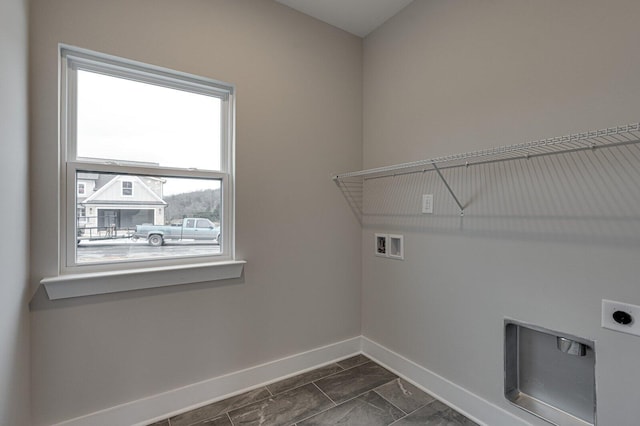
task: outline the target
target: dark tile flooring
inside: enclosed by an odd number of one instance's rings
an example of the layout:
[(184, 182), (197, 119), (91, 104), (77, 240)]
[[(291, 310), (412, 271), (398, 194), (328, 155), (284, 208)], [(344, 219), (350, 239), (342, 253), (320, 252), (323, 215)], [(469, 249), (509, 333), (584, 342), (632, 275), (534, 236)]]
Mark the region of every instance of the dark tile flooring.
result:
[(417, 425), (440, 426), (472, 426), (477, 424), (362, 355), (353, 357), (220, 401), (186, 412), (149, 426), (311, 426), (330, 425), (385, 426), (389, 425), (400, 426)]

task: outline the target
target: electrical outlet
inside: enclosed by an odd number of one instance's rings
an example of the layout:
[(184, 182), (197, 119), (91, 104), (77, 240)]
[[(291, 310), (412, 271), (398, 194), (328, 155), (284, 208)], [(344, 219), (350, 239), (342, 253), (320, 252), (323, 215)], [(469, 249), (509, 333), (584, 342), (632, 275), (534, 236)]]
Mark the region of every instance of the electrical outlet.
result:
[(601, 323), (602, 327), (613, 330), (638, 336), (640, 336), (640, 306), (608, 300), (602, 300), (602, 319)]
[(433, 194), (423, 194), (422, 199), (422, 213), (425, 214), (432, 214), (433, 212)]

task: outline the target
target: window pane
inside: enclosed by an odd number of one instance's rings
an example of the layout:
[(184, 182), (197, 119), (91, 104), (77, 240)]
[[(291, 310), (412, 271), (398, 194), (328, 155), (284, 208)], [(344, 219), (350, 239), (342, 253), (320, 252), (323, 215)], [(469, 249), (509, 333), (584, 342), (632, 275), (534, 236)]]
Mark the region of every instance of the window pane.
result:
[(77, 71), (77, 157), (82, 158), (122, 161), (172, 167), (221, 170), (221, 99), (214, 97), (115, 77), (82, 70)]
[[(80, 171), (76, 173), (76, 186), (83, 185), (86, 189), (85, 194), (76, 194), (76, 233), (77, 237), (76, 260), (77, 264), (100, 263), (113, 263), (134, 260), (172, 258), (190, 256), (209, 256), (221, 253), (221, 180), (215, 179), (173, 178)], [(124, 192), (127, 188), (134, 191), (128, 195)]]
[(122, 181), (122, 195), (127, 196), (132, 196), (133, 194), (133, 182), (126, 181)]
[(207, 220), (199, 219), (201, 220), (197, 220), (196, 228), (208, 228), (212, 226), (212, 224)]

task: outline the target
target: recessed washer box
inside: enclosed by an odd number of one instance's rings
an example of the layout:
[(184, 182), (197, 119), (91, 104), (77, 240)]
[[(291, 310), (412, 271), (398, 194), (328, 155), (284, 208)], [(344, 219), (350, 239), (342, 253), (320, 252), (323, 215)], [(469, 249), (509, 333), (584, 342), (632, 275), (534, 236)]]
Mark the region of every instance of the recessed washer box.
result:
[(375, 255), (377, 256), (403, 260), (404, 258), (404, 252), (403, 235), (375, 233)]
[(510, 320), (505, 320), (505, 397), (516, 406), (555, 425), (564, 426), (592, 426), (596, 424), (595, 363), (594, 342), (581, 338), (531, 325), (526, 325)]

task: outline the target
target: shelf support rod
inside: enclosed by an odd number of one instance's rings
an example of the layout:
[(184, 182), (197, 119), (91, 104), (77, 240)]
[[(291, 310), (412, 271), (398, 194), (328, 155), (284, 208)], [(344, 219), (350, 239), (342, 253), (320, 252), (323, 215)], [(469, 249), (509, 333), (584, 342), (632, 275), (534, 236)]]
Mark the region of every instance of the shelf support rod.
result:
[(431, 162), (434, 169), (435, 170), (447, 189), (454, 200), (459, 207), (460, 209), (460, 215), (463, 216), (464, 214), (464, 208), (463, 206), (458, 199), (450, 186), (437, 166), (435, 162)]

